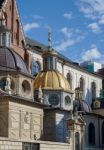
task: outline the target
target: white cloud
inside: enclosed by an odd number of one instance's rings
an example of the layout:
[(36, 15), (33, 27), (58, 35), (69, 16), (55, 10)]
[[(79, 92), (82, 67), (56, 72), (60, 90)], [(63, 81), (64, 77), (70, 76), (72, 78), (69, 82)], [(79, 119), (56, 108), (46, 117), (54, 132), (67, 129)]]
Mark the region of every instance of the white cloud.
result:
[(45, 17), (38, 15), (34, 15), (33, 18), (36, 19), (43, 19)]
[(102, 15), (99, 21), (99, 24), (103, 25), (104, 23), (104, 15)]
[(66, 37), (70, 38), (71, 37), (73, 33), (72, 34), (72, 29), (66, 28), (68, 27), (65, 27), (61, 29), (61, 31)]
[(75, 44), (76, 42), (76, 41), (72, 39), (69, 39), (62, 41), (60, 44), (55, 47), (56, 50), (61, 51), (66, 51), (67, 48)]
[(102, 25), (104, 24), (104, 0), (79, 0), (78, 7), (79, 5), (79, 9), (84, 15), (84, 16), (94, 21), (95, 22), (97, 23), (92, 23), (88, 25), (89, 29), (90, 27), (94, 33), (101, 33), (98, 31), (104, 31), (100, 29), (102, 29)]
[(89, 28), (95, 33), (100, 33), (101, 31), (100, 26), (95, 22), (96, 23), (92, 23), (88, 25), (88, 29)]
[(70, 47), (74, 45), (84, 39), (84, 37), (79, 29), (73, 30), (75, 29), (70, 28), (72, 29), (65, 27), (60, 30), (63, 35), (64, 38), (59, 42), (58, 41), (58, 45), (57, 43), (56, 46), (54, 48), (59, 51), (65, 51)]
[(86, 18), (87, 17), (88, 17), (92, 19), (96, 19), (99, 18), (103, 13), (104, 15), (104, 0), (80, 0), (79, 7), (80, 5), (80, 11), (84, 13)]
[(72, 13), (64, 13), (64, 15), (63, 15), (65, 18), (71, 20), (69, 19), (73, 19), (73, 17)]
[(28, 23), (24, 25), (24, 31), (27, 32), (31, 30), (36, 28), (40, 28), (40, 24), (35, 22), (33, 23)]
[(88, 50), (84, 52), (84, 53), (82, 57), (82, 58), (84, 61), (93, 60), (97, 60), (101, 59), (102, 55), (99, 50), (98, 50), (96, 46), (91, 46), (91, 49)]

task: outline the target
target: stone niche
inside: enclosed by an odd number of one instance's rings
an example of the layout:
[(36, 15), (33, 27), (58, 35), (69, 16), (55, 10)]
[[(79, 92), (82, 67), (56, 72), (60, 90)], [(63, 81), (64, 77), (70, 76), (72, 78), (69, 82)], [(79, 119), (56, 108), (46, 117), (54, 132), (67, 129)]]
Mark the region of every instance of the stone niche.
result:
[(21, 102), (21, 100), (12, 101), (12, 100), (13, 99), (5, 97), (7, 98), (3, 98), (3, 101), (0, 101), (0, 118), (1, 116), (0, 123), (0, 136), (4, 137), (13, 138), (11, 139), (32, 140), (37, 140), (42, 138), (43, 130), (43, 110), (42, 106), (35, 106), (35, 104), (31, 102)]

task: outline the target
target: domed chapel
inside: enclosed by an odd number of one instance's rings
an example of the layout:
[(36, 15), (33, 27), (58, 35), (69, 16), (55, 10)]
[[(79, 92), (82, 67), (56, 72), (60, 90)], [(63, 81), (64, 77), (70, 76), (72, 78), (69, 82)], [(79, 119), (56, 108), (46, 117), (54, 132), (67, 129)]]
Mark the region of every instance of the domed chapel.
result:
[(0, 150), (69, 150), (102, 150), (104, 147), (104, 99), (103, 84), (104, 76), (97, 73), (91, 72), (83, 68), (76, 63), (67, 58), (52, 48), (51, 31), (48, 32), (48, 45), (45, 45), (28, 37), (25, 37), (18, 9), (16, 0), (1, 0), (0, 3)]

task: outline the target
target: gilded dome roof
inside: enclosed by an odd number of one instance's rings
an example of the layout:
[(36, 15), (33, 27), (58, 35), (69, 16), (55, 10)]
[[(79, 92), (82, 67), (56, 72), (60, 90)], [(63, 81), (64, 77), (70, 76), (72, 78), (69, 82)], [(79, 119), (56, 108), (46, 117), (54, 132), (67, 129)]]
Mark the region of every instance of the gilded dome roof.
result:
[(36, 77), (34, 83), (34, 90), (36, 90), (40, 88), (41, 87), (42, 89), (57, 90), (63, 90), (67, 92), (73, 93), (71, 89), (70, 88), (69, 82), (67, 80), (62, 74), (57, 71), (42, 71), (44, 72), (40, 72)]
[(18, 71), (18, 70), (23, 73), (28, 74), (29, 74), (29, 72), (25, 63), (21, 56), (17, 54), (14, 50), (11, 49), (6, 47), (0, 46), (0, 70), (4, 69), (2, 70), (9, 70), (7, 69), (11, 70)]

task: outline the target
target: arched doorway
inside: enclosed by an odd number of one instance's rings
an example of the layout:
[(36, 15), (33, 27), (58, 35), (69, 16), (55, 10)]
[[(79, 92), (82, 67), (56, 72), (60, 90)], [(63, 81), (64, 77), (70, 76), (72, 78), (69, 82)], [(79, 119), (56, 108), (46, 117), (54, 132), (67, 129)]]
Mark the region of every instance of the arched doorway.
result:
[(95, 145), (95, 127), (93, 123), (90, 123), (88, 129), (88, 135), (89, 145)]

